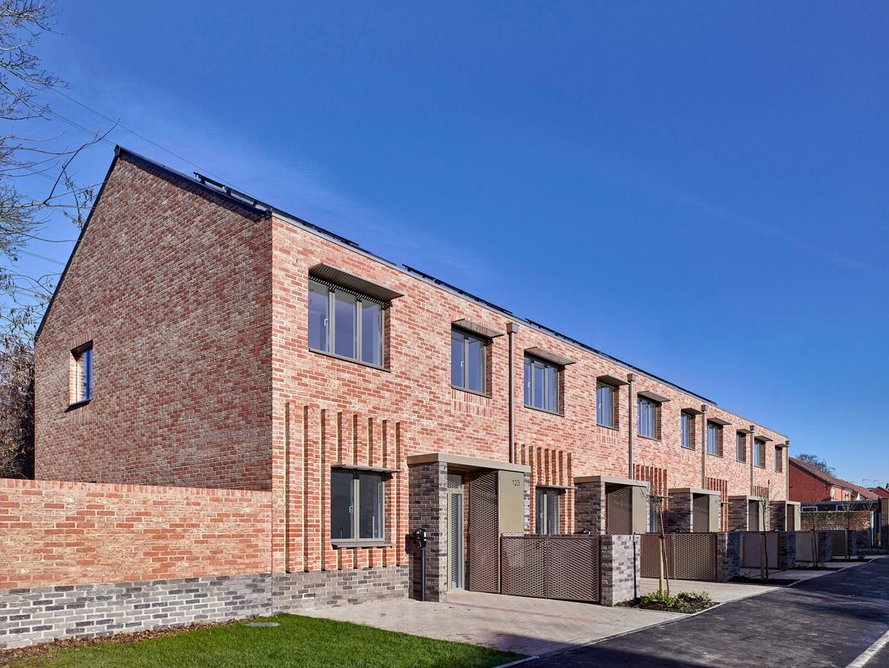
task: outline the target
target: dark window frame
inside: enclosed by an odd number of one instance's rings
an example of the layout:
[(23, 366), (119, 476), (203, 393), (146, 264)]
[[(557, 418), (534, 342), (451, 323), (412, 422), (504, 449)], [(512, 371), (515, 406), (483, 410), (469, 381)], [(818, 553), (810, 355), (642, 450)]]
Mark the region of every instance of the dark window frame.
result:
[(736, 434), (736, 461), (740, 463), (748, 463), (747, 454), (747, 433), (739, 431)]
[(94, 394), (94, 350), (92, 340), (71, 350), (71, 373), (74, 377), (70, 387), (72, 391), (69, 397), (69, 409), (84, 406), (92, 401)]
[(691, 450), (696, 450), (695, 440), (696, 424), (696, 415), (687, 411), (682, 411), (680, 415), (680, 441), (681, 447)]
[[(762, 439), (756, 438), (754, 440), (754, 451), (752, 455), (753, 466), (757, 468), (766, 469), (766, 441)], [(760, 459), (760, 453), (761, 455), (761, 462), (757, 464), (757, 459)]]
[[(325, 348), (312, 347), (311, 342), (311, 334), (312, 322), (308, 322), (309, 351), (385, 371), (389, 371), (387, 358), (388, 338), (388, 310), (391, 302), (385, 302), (310, 276), (308, 288), (310, 301), (314, 285), (325, 289), (327, 299)], [(355, 323), (353, 335), (354, 356), (340, 354), (336, 352), (336, 295), (339, 292), (355, 297)], [(379, 364), (363, 359), (364, 302), (380, 307), (379, 328)], [(311, 307), (309, 307), (309, 318), (311, 318)]]
[[(597, 381), (596, 394), (596, 425), (610, 429), (619, 429), (618, 414), (618, 387), (613, 384), (602, 381)], [(602, 409), (602, 403), (599, 394), (600, 390), (607, 390), (610, 394), (611, 410), (607, 412), (610, 423), (601, 422), (600, 418), (604, 412)]]
[[(523, 363), (524, 376), (523, 383), (525, 395), (523, 399), (525, 407), (554, 415), (563, 415), (563, 380), (562, 375), (564, 367), (525, 352)], [(534, 405), (535, 383), (533, 369), (535, 364), (540, 365), (544, 370), (550, 368), (554, 370), (553, 377), (556, 385), (555, 390), (552, 394), (556, 405), (552, 410), (543, 406)], [(543, 395), (544, 401), (549, 394), (545, 383)], [(528, 373), (528, 365), (529, 361), (531, 365), (531, 374)], [(546, 376), (544, 372), (544, 379), (546, 382)], [(527, 400), (529, 395), (531, 403)]]
[[(661, 415), (662, 403), (648, 397), (637, 395), (637, 412), (636, 416), (637, 426), (637, 436), (653, 440), (660, 440), (661, 436)], [(642, 410), (643, 404), (649, 407), (653, 412), (653, 424), (649, 425), (647, 420), (645, 426), (652, 426), (653, 434), (642, 433), (643, 422), (642, 417)]]
[[(706, 443), (706, 453), (711, 456), (723, 457), (723, 425), (710, 421), (707, 422)], [(711, 450), (711, 438), (710, 440), (711, 428), (716, 435), (714, 440), (715, 442), (715, 452)]]
[[(451, 341), (453, 345), (455, 336), (462, 337), (463, 351), (463, 362), (462, 377), (463, 385), (457, 385), (453, 383), (454, 367), (453, 347), (451, 351), (451, 387), (458, 390), (486, 397), (491, 397), (489, 374), (490, 362), (490, 339), (467, 331), (459, 327), (451, 327)], [(469, 346), (474, 340), (481, 344), (481, 368), (479, 376), (482, 383), (482, 390), (476, 390), (469, 387), (469, 378), (470, 370), (467, 362), (469, 358)]]
[(775, 458), (775, 473), (783, 473), (783, 449), (779, 446), (774, 446)]
[[(561, 530), (561, 507), (564, 490), (556, 488), (544, 486), (538, 486), (535, 491), (535, 531), (537, 535), (558, 535)], [(555, 502), (555, 527), (550, 526), (551, 508), (550, 504), (554, 498)], [(541, 517), (545, 526), (541, 526)]]
[[(343, 467), (332, 467), (331, 471), (330, 518), (331, 523), (328, 529), (331, 542), (335, 547), (364, 546), (379, 546), (388, 544), (386, 529), (386, 489), (387, 483), (391, 476), (386, 472), (371, 470), (362, 470)], [(371, 501), (372, 505), (378, 505), (382, 510), (379, 523), (378, 535), (370, 537), (361, 537), (361, 512), (362, 504), (360, 484), (361, 477), (370, 475), (379, 478), (379, 489), (380, 497), (378, 501)], [(351, 529), (352, 535), (348, 537), (337, 537), (333, 535), (333, 523), (336, 513), (334, 512), (333, 477), (337, 474), (351, 477), (351, 494), (350, 499)]]

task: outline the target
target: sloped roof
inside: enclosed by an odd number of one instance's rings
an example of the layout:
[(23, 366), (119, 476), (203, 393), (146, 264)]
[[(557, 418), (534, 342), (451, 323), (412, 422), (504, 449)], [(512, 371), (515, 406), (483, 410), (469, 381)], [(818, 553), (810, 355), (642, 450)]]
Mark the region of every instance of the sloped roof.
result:
[(807, 462), (791, 456), (790, 462), (810, 474), (833, 486), (838, 487), (852, 491), (861, 496), (862, 499), (871, 500), (878, 498), (877, 494), (865, 488), (830, 474)]
[(885, 486), (881, 487), (870, 488), (872, 492), (878, 497), (885, 498), (889, 497), (889, 488)]

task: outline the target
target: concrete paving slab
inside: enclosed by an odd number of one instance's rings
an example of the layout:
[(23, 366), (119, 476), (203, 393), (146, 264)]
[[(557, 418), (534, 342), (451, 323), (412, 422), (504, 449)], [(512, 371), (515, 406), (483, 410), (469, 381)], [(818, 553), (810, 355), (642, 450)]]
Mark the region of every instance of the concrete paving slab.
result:
[(533, 656), (539, 656), (652, 626), (685, 615), (620, 607), (610, 608), (592, 604), (520, 597), (464, 591), (450, 591), (446, 603), (421, 602), (409, 599), (382, 601), (304, 612), (300, 614), (362, 624), (399, 632), (448, 640), (461, 641)]
[[(733, 583), (681, 580), (670, 580), (670, 590), (673, 595), (682, 591), (701, 593), (707, 593), (715, 603), (721, 603), (738, 600), (755, 596), (774, 590), (775, 586), (751, 584), (747, 583)], [(658, 588), (658, 578), (642, 578), (640, 590), (643, 595), (656, 592)]]

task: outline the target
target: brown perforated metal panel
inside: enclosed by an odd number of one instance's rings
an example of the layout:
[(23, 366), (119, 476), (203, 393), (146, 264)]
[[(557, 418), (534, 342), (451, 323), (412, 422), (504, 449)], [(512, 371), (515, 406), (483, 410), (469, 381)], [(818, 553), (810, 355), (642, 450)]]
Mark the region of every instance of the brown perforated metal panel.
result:
[(710, 531), (710, 497), (707, 495), (697, 494), (693, 496), (693, 506), (692, 529), (694, 533), (705, 533)]
[(827, 532), (832, 536), (832, 547), (833, 545), (832, 553), (834, 557), (841, 557), (846, 558), (848, 549), (846, 530), (832, 530)]
[(501, 570), (502, 578), (502, 592), (506, 594), (565, 600), (595, 602), (599, 600), (600, 588), (599, 539), (594, 536), (555, 535), (551, 536), (503, 536), (501, 540), (502, 548)]
[(778, 534), (773, 532), (741, 532), (741, 568), (761, 568), (763, 543), (764, 541), (768, 568), (778, 568)]
[[(666, 575), (672, 579), (712, 581), (716, 581), (716, 535), (708, 533), (695, 533), (693, 534), (669, 534), (665, 535), (666, 547)], [(659, 538), (655, 533), (641, 536), (641, 577), (655, 578), (659, 577)]]
[(756, 501), (748, 501), (748, 524), (747, 531), (758, 531), (762, 529), (760, 517), (760, 503)]
[(474, 478), (470, 483), (469, 516), (469, 590), (496, 593), (500, 591), (499, 564), (500, 551), (499, 536), (497, 484), (498, 471), (491, 471)]
[(796, 534), (796, 557), (797, 561), (806, 562), (814, 562), (814, 536), (812, 531), (798, 531)]
[(633, 534), (632, 500), (632, 487), (624, 485), (607, 485), (606, 490), (606, 534)]

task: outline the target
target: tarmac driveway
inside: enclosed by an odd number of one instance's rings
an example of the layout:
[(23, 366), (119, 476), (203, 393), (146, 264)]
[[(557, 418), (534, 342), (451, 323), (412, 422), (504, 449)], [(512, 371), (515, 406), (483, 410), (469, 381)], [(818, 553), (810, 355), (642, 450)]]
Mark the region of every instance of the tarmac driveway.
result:
[[(678, 623), (663, 624), (596, 644), (551, 655), (529, 665), (542, 668), (546, 666), (575, 667), (595, 665), (673, 668), (692, 666), (771, 666), (846, 667), (889, 630), (889, 557), (864, 565), (799, 583), (795, 587), (775, 590), (756, 597), (729, 603)], [(867, 664), (868, 668), (889, 665), (889, 654), (882, 650)]]

